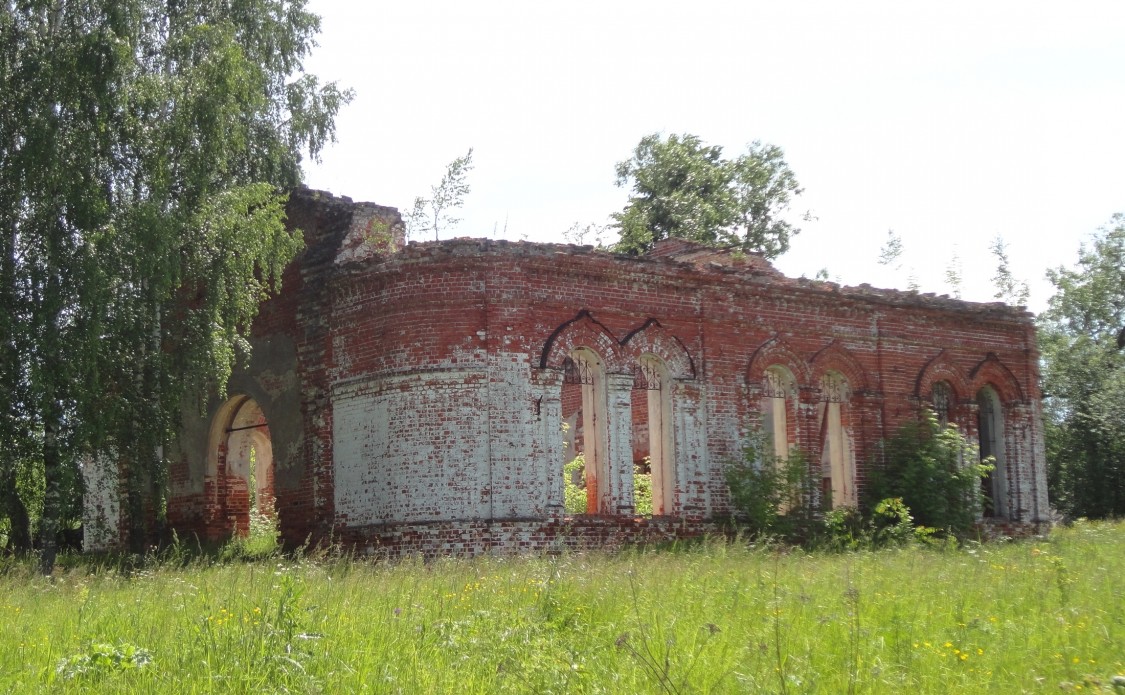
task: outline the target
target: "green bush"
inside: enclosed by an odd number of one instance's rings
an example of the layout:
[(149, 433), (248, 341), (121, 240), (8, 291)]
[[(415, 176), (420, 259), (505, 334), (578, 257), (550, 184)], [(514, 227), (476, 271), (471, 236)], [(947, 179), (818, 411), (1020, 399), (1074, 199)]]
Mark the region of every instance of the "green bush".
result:
[(907, 422), (883, 446), (883, 460), (872, 466), (865, 490), (865, 509), (874, 512), (878, 505), (889, 498), (899, 498), (909, 509), (917, 524), (959, 534), (969, 531), (973, 526), (984, 503), (981, 481), (993, 468), (990, 461), (978, 462), (978, 449), (953, 425), (942, 425), (935, 414), (927, 409), (920, 420)]
[(567, 514), (585, 514), (587, 510), (587, 492), (585, 486), (585, 462), (583, 454), (578, 454), (569, 462), (564, 465), (564, 505)]
[(774, 454), (766, 436), (759, 432), (753, 434), (741, 460), (728, 464), (725, 474), (737, 520), (752, 534), (773, 536), (796, 542), (808, 542), (820, 532), (822, 516), (816, 493), (816, 480), (811, 473), (808, 456), (798, 449), (792, 449), (787, 459), (781, 459)]
[(882, 498), (868, 508), (840, 507), (829, 509), (830, 500), (822, 499), (817, 488), (818, 479), (806, 453), (798, 449), (791, 450), (787, 459), (778, 459), (764, 433), (754, 433), (741, 461), (726, 466), (725, 472), (736, 520), (755, 536), (766, 536), (810, 546), (841, 550), (901, 544), (916, 537), (911, 510), (901, 496)]
[(823, 530), (820, 536), (812, 539), (818, 547), (834, 550), (852, 550), (903, 545), (913, 540), (925, 540), (923, 536), (916, 533), (910, 511), (901, 498), (886, 498), (875, 505), (873, 509), (867, 511), (854, 507), (839, 507), (826, 512), (823, 518)]
[(836, 550), (854, 550), (873, 544), (870, 520), (865, 517), (857, 507), (843, 506), (829, 510), (825, 513), (823, 519), (823, 535), (817, 539), (817, 545)]
[(916, 536), (911, 511), (901, 498), (886, 498), (876, 504), (871, 515), (871, 533), (873, 544), (877, 546), (904, 544)]
[[(585, 484), (585, 460), (583, 454), (578, 454), (571, 461), (564, 464), (564, 504), (567, 515), (585, 514), (587, 510), (587, 492)], [(651, 516), (653, 512), (652, 474), (637, 465), (634, 469), (634, 503), (635, 513), (640, 516)]]
[[(642, 472), (645, 470), (640, 466), (635, 466), (633, 478), (634, 482), (634, 502), (635, 514), (639, 516), (651, 516), (653, 513), (653, 500), (652, 477), (651, 472)], [(649, 464), (649, 459), (647, 456), (644, 461)]]

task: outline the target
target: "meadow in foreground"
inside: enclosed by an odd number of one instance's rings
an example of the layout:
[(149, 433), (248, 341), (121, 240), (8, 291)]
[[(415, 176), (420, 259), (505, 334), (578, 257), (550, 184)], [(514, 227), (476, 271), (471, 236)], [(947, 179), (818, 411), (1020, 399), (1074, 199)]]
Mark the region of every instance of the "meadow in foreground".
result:
[(873, 552), (823, 553), (715, 541), (665, 550), (536, 557), (370, 563), (339, 558), (274, 558), (252, 562), (181, 561), (174, 557), (130, 576), (80, 560), (48, 581), (21, 563), (0, 566), (0, 692), (173, 692), (636, 693), (661, 692), (902, 693), (1125, 692), (1112, 681), (1125, 673), (1125, 524), (1080, 523), (1043, 539), (949, 549), (911, 547)]

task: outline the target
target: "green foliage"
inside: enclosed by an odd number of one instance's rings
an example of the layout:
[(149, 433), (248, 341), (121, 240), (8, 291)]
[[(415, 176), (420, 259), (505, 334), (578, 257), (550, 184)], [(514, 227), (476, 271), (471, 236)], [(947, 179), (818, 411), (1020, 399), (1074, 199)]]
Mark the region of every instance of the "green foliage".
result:
[(847, 551), (857, 550), (868, 546), (870, 541), (870, 532), (868, 519), (857, 508), (848, 506), (832, 508), (825, 513), (823, 518), (824, 532), (820, 544), (831, 549)]
[(639, 516), (653, 516), (653, 498), (652, 477), (649, 458), (645, 457), (646, 466), (635, 466), (633, 471), (634, 491), (634, 506), (635, 514)]
[[(881, 248), (879, 254), (878, 263), (889, 268), (897, 274), (903, 270), (904, 266), (902, 260), (904, 249), (902, 237), (889, 228), (887, 235), (887, 240)], [(919, 287), (914, 268), (909, 267), (905, 278), (899, 277), (908, 291), (917, 291)]]
[(871, 516), (873, 541), (876, 546), (895, 545), (904, 543), (916, 537), (912, 514), (909, 508), (901, 498), (886, 498), (875, 505)]
[[(320, 24), (301, 1), (257, 0), (163, 2), (130, 0), (109, 2), (15, 3), (0, 14), (0, 233), (0, 486), (7, 486), (24, 460), (42, 471), (45, 492), (40, 526), (45, 570), (54, 561), (54, 534), (63, 522), (68, 498), (75, 496), (78, 459), (104, 457), (123, 463), (132, 544), (139, 549), (147, 537), (145, 508), (164, 510), (165, 464), (161, 457), (186, 398), (223, 390), (234, 363), (247, 352), (246, 336), (261, 299), (277, 288), (282, 269), (301, 247), (301, 235), (284, 230), (285, 190), (299, 182), (302, 155), (316, 156), (333, 135), (335, 115), (351, 94), (302, 71)], [(19, 512), (9, 495), (0, 513)]]
[[(341, 558), (149, 565), (128, 575), (89, 556), (61, 562), (53, 582), (36, 576), (30, 563), (0, 558), (0, 692), (225, 693), (579, 693), (847, 693), (943, 693), (1110, 692), (1113, 677), (1125, 673), (1120, 605), (1125, 605), (1125, 523), (1078, 523), (1039, 539), (960, 547), (907, 546), (890, 551), (812, 552), (714, 539), (669, 551), (584, 552), (555, 555), (366, 562)], [(146, 666), (67, 680), (57, 669), (62, 657), (119, 651), (131, 644), (153, 655)]]
[(1043, 381), (1049, 474), (1049, 490), (1052, 503), (1069, 515), (1099, 518), (1125, 515), (1125, 215), (1118, 214), (1094, 236), (1091, 245), (1081, 247), (1077, 268), (1058, 268), (1047, 273), (1057, 290), (1039, 319), (1039, 342), (1044, 360)]
[(799, 449), (792, 449), (787, 459), (779, 459), (773, 452), (772, 445), (764, 433), (754, 432), (741, 460), (729, 464), (724, 472), (737, 518), (751, 534), (775, 537), (794, 542), (809, 541), (818, 534), (822, 512), (817, 496), (816, 481), (812, 475), (807, 455)]
[(910, 511), (901, 498), (889, 498), (881, 501), (869, 510), (846, 506), (838, 507), (824, 512), (821, 527), (814, 527), (815, 535), (810, 535), (805, 544), (812, 547), (837, 551), (851, 551), (899, 546), (907, 544), (915, 540), (925, 542), (929, 534), (924, 527), (915, 528)]
[[(585, 461), (584, 454), (579, 454), (564, 465), (564, 505), (567, 514), (587, 514), (588, 504), (587, 491), (585, 485)], [(636, 466), (633, 473), (634, 487), (634, 507), (636, 515), (651, 516), (653, 512), (653, 497), (651, 473), (647, 472), (640, 466)]]
[(1015, 306), (1026, 306), (1029, 298), (1029, 288), (1027, 283), (1017, 280), (1011, 271), (1009, 259), (1007, 253), (1007, 245), (1001, 236), (997, 235), (990, 245), (990, 250), (996, 259), (997, 269), (992, 279), (996, 289), (995, 298)]
[(460, 223), (460, 218), (451, 216), (452, 211), (461, 208), (471, 189), (467, 179), (468, 174), (473, 168), (473, 149), (470, 147), (466, 155), (456, 158), (448, 164), (440, 182), (431, 188), (430, 198), (416, 197), (411, 210), (404, 217), (407, 237), (415, 236), (433, 231), (435, 241), (439, 239), (441, 232)]
[(977, 448), (953, 425), (942, 425), (932, 411), (926, 409), (919, 420), (908, 421), (884, 444), (882, 461), (872, 466), (865, 490), (866, 507), (876, 511), (881, 505), (886, 513), (887, 499), (898, 499), (907, 507), (918, 524), (959, 533), (966, 533), (972, 528), (985, 501), (981, 481), (993, 468), (990, 462), (979, 462)]
[(631, 187), (632, 193), (625, 209), (611, 216), (622, 237), (614, 250), (622, 253), (639, 254), (649, 250), (656, 241), (676, 236), (709, 245), (735, 247), (743, 251), (760, 252), (768, 258), (774, 258), (789, 249), (789, 239), (800, 231), (783, 218), (793, 198), (802, 192), (779, 146), (753, 142), (744, 154), (732, 160), (723, 159), (721, 146), (704, 145), (696, 135), (652, 135), (642, 138), (630, 159), (617, 165), (617, 185)]
[(889, 266), (896, 270), (901, 268), (901, 264), (900, 260), (904, 250), (904, 248), (901, 236), (896, 234), (892, 229), (888, 229), (888, 238), (884, 245), (880, 250), (878, 264), (885, 266)]
[(116, 672), (143, 668), (153, 663), (153, 656), (148, 650), (126, 643), (115, 646), (107, 643), (92, 643), (86, 651), (64, 659), (58, 666), (56, 670), (63, 679), (103, 676)]
[(256, 507), (252, 507), (249, 513), (249, 533), (245, 536), (238, 536), (228, 541), (222, 548), (220, 552), (220, 559), (239, 559), (258, 560), (276, 556), (281, 553), (280, 532), (276, 516), (268, 515)]
[(953, 252), (944, 272), (945, 281), (955, 298), (960, 299), (963, 285), (963, 268), (961, 260), (955, 246)]
[(884, 461), (872, 469), (865, 490), (864, 507), (821, 508), (816, 480), (807, 455), (794, 448), (786, 460), (779, 461), (764, 434), (755, 432), (742, 460), (727, 466), (725, 473), (737, 519), (752, 533), (810, 546), (847, 550), (903, 544), (913, 539), (925, 541), (937, 530), (965, 532), (972, 528), (984, 498), (980, 479), (992, 469), (988, 463), (978, 463), (976, 449), (953, 427), (942, 427), (933, 413), (927, 410), (922, 420), (905, 423), (896, 435), (884, 444)]
[(583, 453), (577, 455), (564, 465), (564, 505), (567, 514), (586, 514), (588, 507), (587, 492), (585, 486), (585, 461)]
[(591, 241), (595, 248), (603, 250), (609, 250), (603, 241), (609, 231), (609, 227), (605, 224), (592, 222), (586, 223), (574, 222), (569, 228), (562, 233), (563, 240), (567, 243), (579, 245), (584, 245)]

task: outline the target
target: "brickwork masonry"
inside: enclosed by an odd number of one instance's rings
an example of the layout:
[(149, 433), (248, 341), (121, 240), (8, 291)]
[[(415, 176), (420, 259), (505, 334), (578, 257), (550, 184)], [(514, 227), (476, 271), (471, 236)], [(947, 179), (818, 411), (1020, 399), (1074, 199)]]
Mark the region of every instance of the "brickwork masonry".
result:
[[(289, 221), (304, 232), (307, 248), (286, 272), (282, 293), (264, 304), (254, 328), (254, 345), (274, 346), (233, 378), (230, 392), (254, 398), (271, 429), (278, 519), (287, 543), (335, 539), (372, 553), (468, 554), (580, 547), (697, 535), (731, 512), (722, 466), (741, 455), (752, 430), (761, 425), (765, 397), (784, 397), (786, 441), (809, 452), (833, 490), (833, 477), (847, 473), (847, 486), (861, 489), (880, 442), (941, 392), (953, 421), (974, 439), (994, 402), (1000, 411), (985, 432), (1001, 467), (989, 484), (1003, 529), (1037, 528), (1049, 520), (1034, 330), (1029, 313), (997, 303), (977, 304), (931, 295), (786, 278), (760, 257), (733, 255), (673, 239), (644, 257), (624, 257), (581, 246), (471, 239), (403, 245), (396, 211), (302, 189), (290, 198)], [(216, 538), (236, 532), (238, 510), (219, 496), (225, 471), (207, 469), (212, 423), (185, 410), (184, 435), (177, 444), (169, 516), (180, 532)], [(582, 446), (594, 515), (568, 515), (564, 508), (563, 465)], [(661, 503), (656, 517), (638, 515), (634, 489), (637, 464), (652, 466)], [(767, 373), (788, 375), (785, 394), (772, 393)]]

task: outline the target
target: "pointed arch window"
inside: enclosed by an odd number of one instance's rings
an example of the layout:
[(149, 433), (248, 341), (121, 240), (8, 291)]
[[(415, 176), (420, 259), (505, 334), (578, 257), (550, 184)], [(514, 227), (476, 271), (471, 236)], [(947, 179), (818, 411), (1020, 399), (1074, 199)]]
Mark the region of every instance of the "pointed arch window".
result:
[(979, 451), (982, 462), (989, 457), (993, 458), (994, 469), (981, 482), (986, 501), (986, 507), (983, 511), (985, 516), (1007, 518), (1010, 512), (1008, 493), (1003, 411), (998, 392), (992, 386), (985, 386), (977, 392)]
[[(643, 420), (647, 428), (647, 454), (652, 494), (652, 514), (657, 516), (673, 514), (675, 478), (675, 442), (673, 418), (673, 400), (671, 375), (667, 365), (662, 358), (650, 353), (641, 356), (635, 370), (634, 389), (634, 421)], [(636, 412), (639, 407), (644, 411)]]
[(948, 382), (941, 381), (933, 384), (932, 391), (932, 399), (931, 406), (939, 421), (943, 427), (948, 425), (951, 420), (953, 397), (952, 389)]
[(796, 420), (794, 412), (796, 391), (795, 380), (791, 373), (783, 367), (775, 365), (766, 369), (763, 380), (762, 419), (763, 429), (771, 443), (772, 449), (771, 453), (780, 461), (787, 459), (791, 447), (795, 445), (795, 428)]
[(822, 377), (820, 385), (821, 398), (818, 408), (821, 449), (822, 490), (831, 500), (831, 507), (854, 506), (859, 502), (856, 490), (854, 450), (850, 427), (849, 401), (851, 393), (849, 384), (844, 376), (837, 372), (828, 372)]
[(599, 484), (607, 486), (609, 481), (608, 466), (608, 444), (606, 424), (607, 398), (605, 369), (603, 361), (598, 354), (586, 347), (578, 347), (563, 362), (563, 395), (564, 421), (569, 423), (573, 420), (569, 434), (570, 460), (579, 455), (583, 456), (582, 482), (586, 491), (586, 501), (585, 512), (591, 514), (604, 514), (610, 511), (608, 495), (603, 495)]

